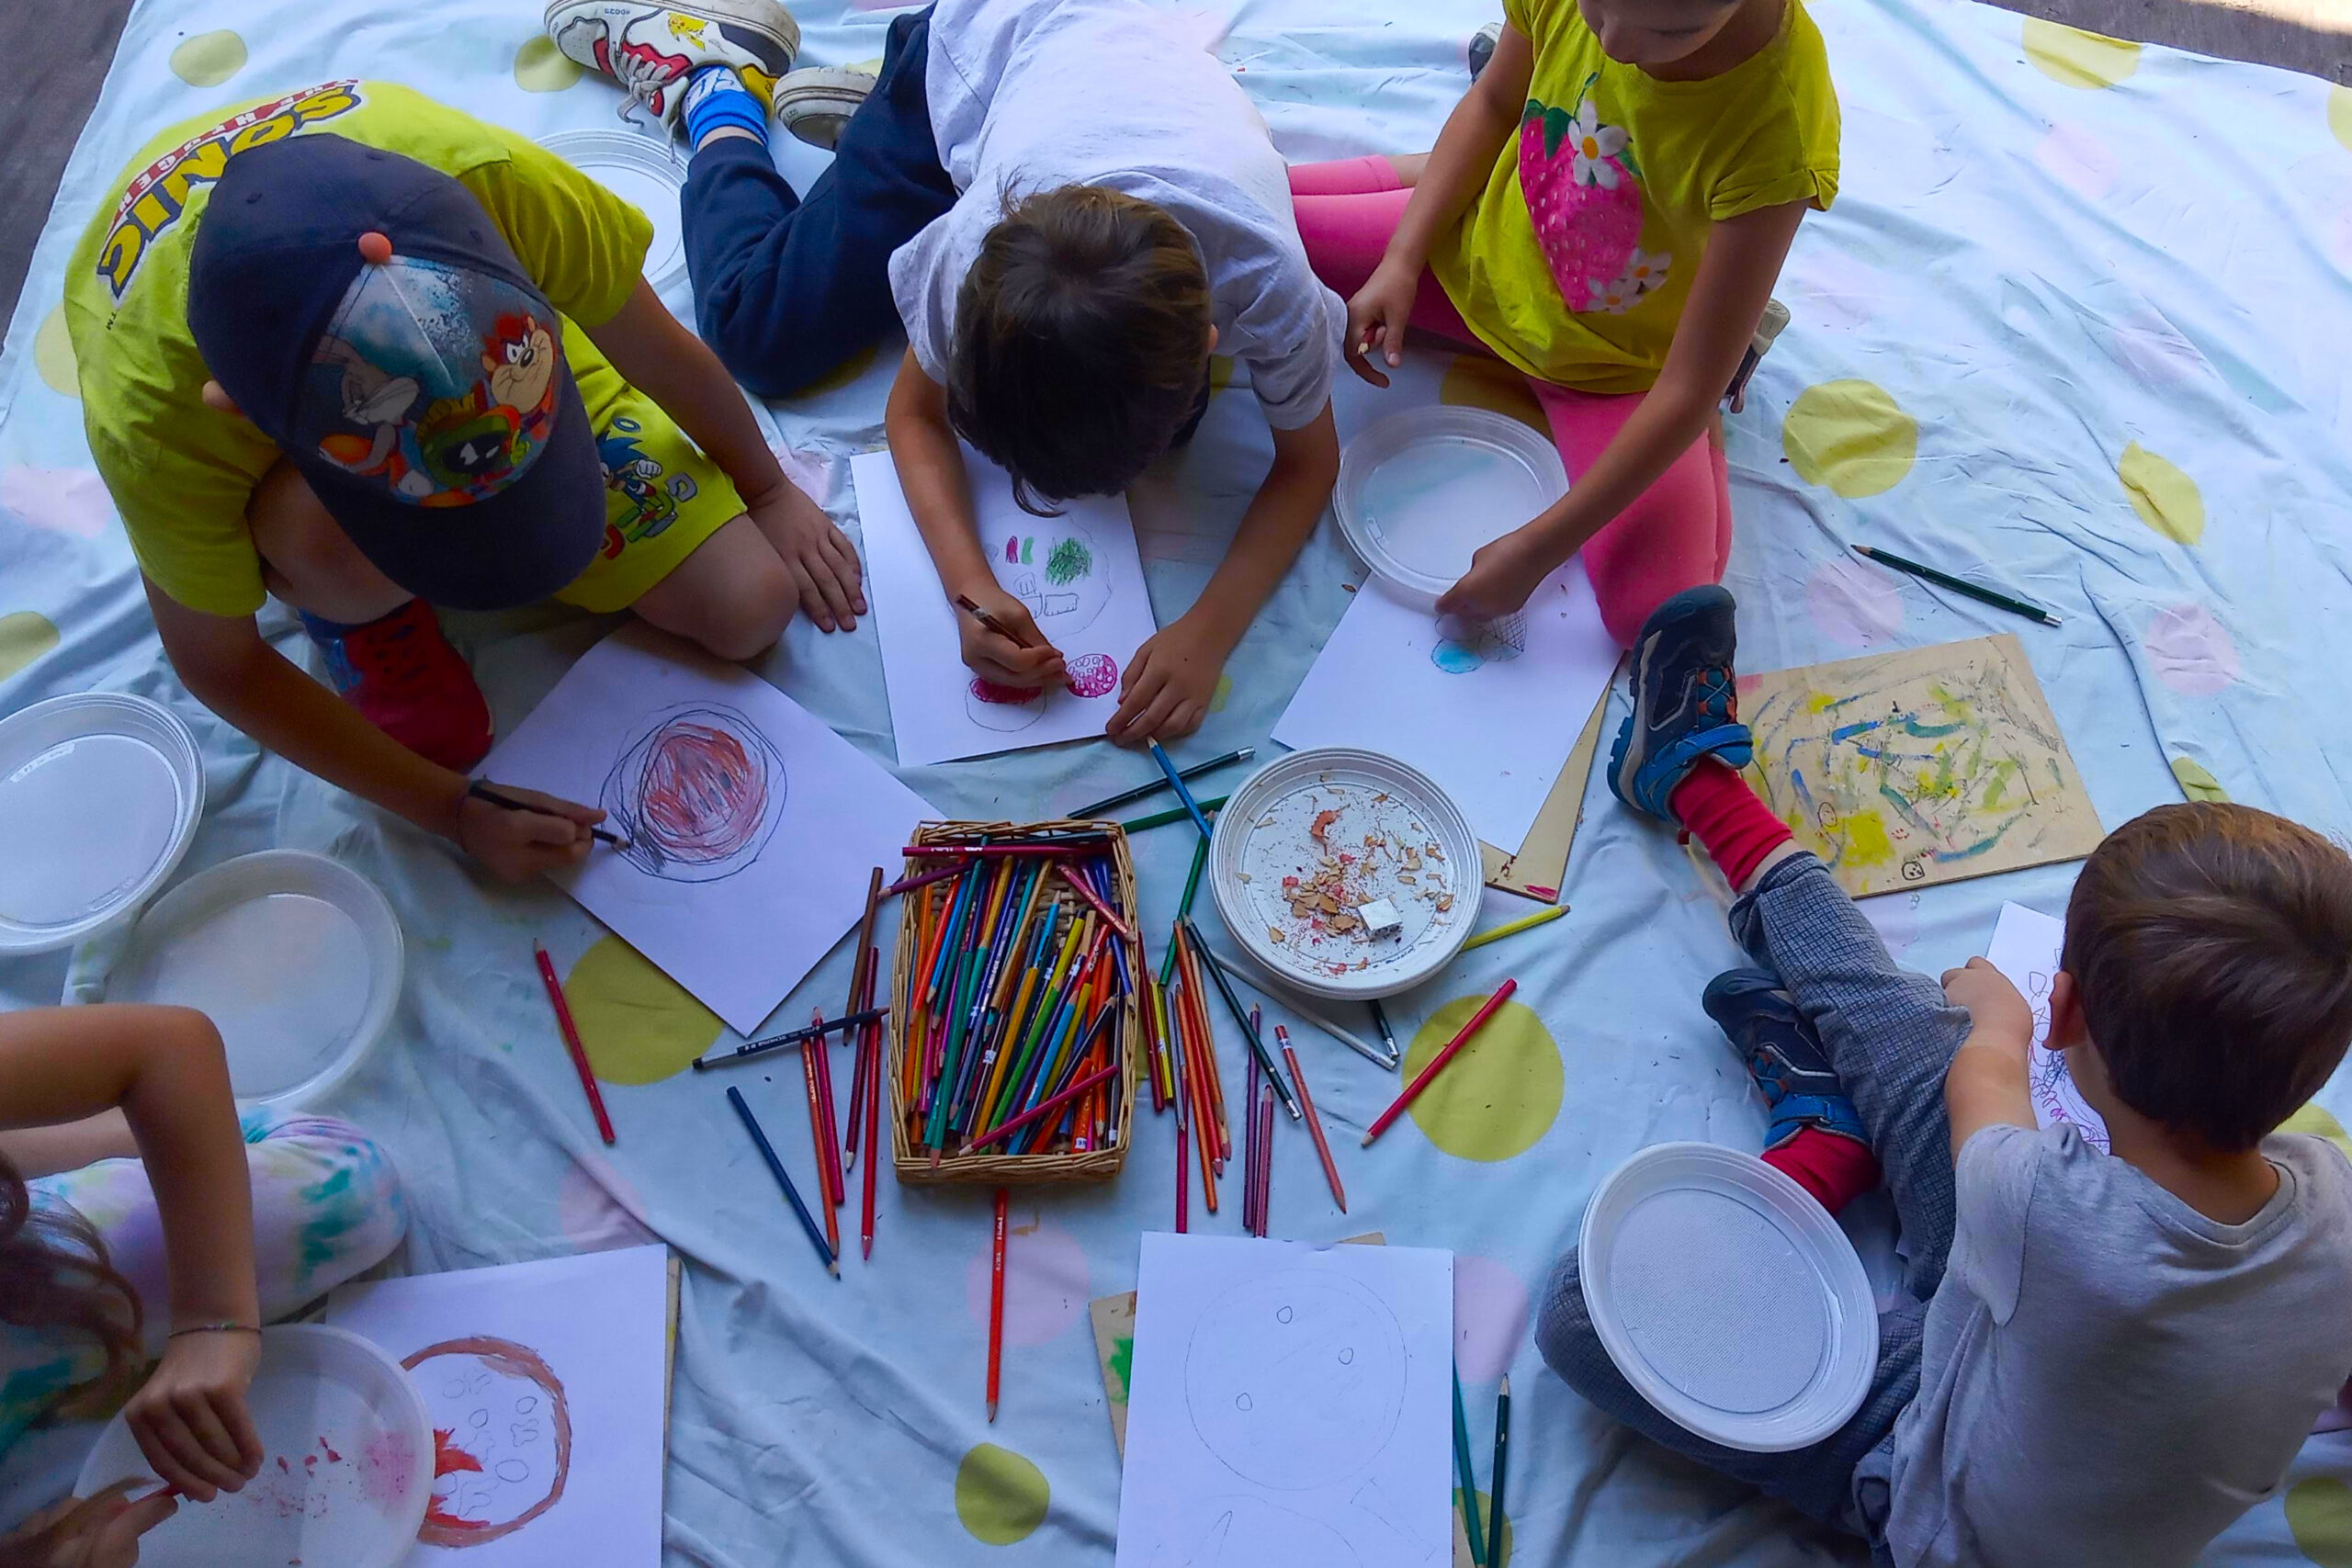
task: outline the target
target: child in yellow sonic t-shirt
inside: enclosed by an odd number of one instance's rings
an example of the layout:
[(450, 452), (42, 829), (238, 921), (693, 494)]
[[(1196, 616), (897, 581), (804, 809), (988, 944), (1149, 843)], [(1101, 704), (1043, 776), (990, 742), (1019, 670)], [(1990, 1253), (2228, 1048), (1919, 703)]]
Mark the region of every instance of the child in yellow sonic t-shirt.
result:
[[(775, 641), (797, 606), (829, 632), (865, 613), (854, 549), (783, 473), (730, 378), (639, 276), (651, 229), (645, 216), (550, 152), (398, 85), (346, 79), (166, 130), (128, 168), (71, 261), (65, 302), (93, 456), (127, 526), (167, 654), (191, 693), (257, 741), (321, 776), (461, 844), (503, 875), (524, 876), (584, 855), (594, 810), (539, 796), (540, 811), (510, 814), (467, 797), (465, 776), (492, 739), (488, 706), (431, 608), (496, 608), (548, 596), (599, 613), (627, 608), (726, 659), (752, 658)], [(270, 592), (299, 609), (344, 700), (339, 702), (264, 641), (254, 616)], [(296, 242), (345, 219), (353, 232), (317, 261)], [(254, 232), (241, 247), (204, 242), (208, 220)], [(325, 329), (329, 315), (367, 325), (364, 344)], [(352, 281), (316, 299), (322, 269)], [(400, 194), (371, 219), (368, 188)], [(220, 187), (240, 191), (236, 210), (213, 210)]]

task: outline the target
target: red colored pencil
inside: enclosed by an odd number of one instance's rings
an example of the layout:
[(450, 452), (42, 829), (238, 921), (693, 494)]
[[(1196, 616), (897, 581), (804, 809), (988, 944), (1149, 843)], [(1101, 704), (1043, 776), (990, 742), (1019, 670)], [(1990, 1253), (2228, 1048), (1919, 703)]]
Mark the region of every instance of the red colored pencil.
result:
[[(885, 1039), (879, 1021), (866, 1025), (865, 1071), (869, 1077), (865, 1111), (865, 1130), (868, 1157), (863, 1179), (861, 1226), (862, 1258), (870, 1258), (874, 1234), (876, 1205), (876, 1169), (879, 1163), (878, 1131), (879, 1106), (883, 1094)], [(877, 987), (878, 948), (869, 947), (865, 998), (870, 1003)]]
[(814, 1049), (803, 1050), (804, 1081), (809, 1110), (820, 1212), (830, 1246), (837, 1258), (840, 1250), (837, 1214), (831, 1199), (827, 1156), (831, 1140), (828, 1134), (829, 1123), (820, 1094), (817, 1062), (823, 1053)]
[(616, 1142), (594, 1075), (560, 984), (546, 949), (535, 939), (533, 945), (536, 961), (562, 1035), (590, 1105), (603, 1143), (609, 1147)]
[[(867, 966), (872, 950), (872, 937), (884, 879), (882, 867), (871, 868), (868, 895), (860, 929), (849, 994), (848, 1011), (856, 1012), (859, 1001), (869, 993)], [(853, 1080), (845, 1147), (848, 1163), (854, 1168), (865, 1084), (865, 1031), (859, 1031), (854, 1044)]]
[(1122, 939), (1131, 942), (1135, 940), (1133, 929), (1116, 914), (1100, 894), (1066, 862), (1057, 862), (1056, 868), (1063, 877)]
[(986, 1386), (987, 1420), (992, 1424), (999, 1409), (1003, 1329), (1004, 1298), (1009, 1190), (1000, 1187), (995, 1192), (994, 1206), (990, 1298), (990, 1317)]
[(1341, 1180), (1295, 1052), (1291, 1046), (1285, 1025), (1276, 1023), (1274, 1032), (1303, 1109), (1306, 1121), (1334, 1198), (1341, 1213), (1348, 1212)]
[(1369, 1128), (1361, 1142), (1368, 1147), (1416, 1098), (1515, 991), (1516, 980), (1508, 978)]
[(965, 1144), (962, 1152), (967, 1153), (980, 1148), (1067, 1107), (1069, 1102), (1116, 1076), (1118, 1067), (1115, 1064), (1101, 1067), (1033, 1109), (992, 1128), (984, 1134)]
[(959, 863), (924, 873), (907, 875), (881, 889), (881, 897), (886, 897), (896, 896), (959, 875), (966, 866)]

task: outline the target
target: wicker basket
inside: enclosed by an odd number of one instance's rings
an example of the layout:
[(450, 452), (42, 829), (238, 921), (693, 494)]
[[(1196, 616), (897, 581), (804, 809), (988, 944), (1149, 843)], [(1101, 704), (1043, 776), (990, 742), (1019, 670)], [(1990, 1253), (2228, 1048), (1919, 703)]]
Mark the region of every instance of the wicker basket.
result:
[[(902, 1183), (1037, 1184), (1110, 1180), (1122, 1168), (1132, 1139), (1141, 1034), (1140, 1001), (1131, 990), (1115, 1004), (1114, 1060), (1122, 1071), (1111, 1082), (1118, 1132), (1104, 1147), (1080, 1152), (1064, 1147), (1049, 1152), (1003, 1153), (1001, 1143), (976, 1153), (935, 1155), (910, 1135), (911, 1107), (905, 1102), (906, 1029), (913, 1011), (907, 1004), (910, 967), (917, 962), (921, 917), (928, 887), (904, 895), (889, 998), (888, 1077), (893, 1110), (891, 1120), (894, 1164)], [(914, 834), (914, 843), (944, 845), (987, 834), (997, 840), (1058, 829), (1095, 829), (1106, 834), (1118, 911), (1132, 928), (1137, 919), (1136, 874), (1125, 834), (1114, 822), (1059, 819), (1030, 824), (964, 821), (923, 824)], [(1049, 884), (1050, 896), (1067, 911), (1089, 908), (1064, 879)], [(941, 867), (942, 859), (910, 855), (907, 868), (910, 874)], [(1130, 975), (1140, 975), (1141, 953), (1131, 943), (1125, 952)]]

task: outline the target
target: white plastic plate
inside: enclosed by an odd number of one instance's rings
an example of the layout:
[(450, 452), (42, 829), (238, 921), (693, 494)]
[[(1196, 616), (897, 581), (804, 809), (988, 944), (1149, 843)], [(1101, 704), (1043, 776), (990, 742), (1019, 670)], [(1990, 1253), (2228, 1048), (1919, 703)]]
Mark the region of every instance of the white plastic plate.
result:
[[(1369, 999), (1397, 994), (1424, 981), (1451, 963), (1471, 933), (1481, 895), (1483, 865), (1478, 840), (1460, 810), (1433, 781), (1401, 761), (1356, 747), (1300, 750), (1265, 764), (1240, 784), (1216, 819), (1209, 863), (1210, 888), (1221, 919), (1249, 959), (1275, 978), (1310, 995), (1335, 999)], [(1346, 856), (1350, 893), (1393, 903), (1403, 916), (1399, 930), (1376, 938), (1298, 918), (1286, 893), (1286, 878), (1311, 881), (1317, 868)], [(1329, 811), (1322, 840), (1314, 838), (1315, 824)]]
[[(413, 1551), (430, 1497), (434, 1476), (434, 1443), (424, 1402), (400, 1364), (372, 1343), (349, 1331), (322, 1325), (289, 1325), (264, 1332), (260, 1367), (247, 1399), (265, 1452), (262, 1472), (237, 1494), (224, 1494), (209, 1505), (182, 1500), (175, 1514), (140, 1540), (140, 1562), (158, 1568), (253, 1568), (297, 1562), (326, 1568), (394, 1568)], [(153, 1476), (119, 1414), (107, 1426), (83, 1468), (75, 1491), (84, 1497), (123, 1478)]]
[(194, 737), (179, 718), (154, 702), (130, 695), (88, 692), (49, 699), (0, 720), (0, 954), (35, 953), (64, 947), (111, 924), (137, 907), (180, 863), (201, 815), (206, 785)]
[(1559, 456), (1548, 439), (1521, 421), (1486, 409), (1439, 405), (1416, 408), (1385, 417), (1359, 433), (1345, 447), (1334, 494), (1335, 512), (1346, 537), (1374, 573), (1417, 603), (1431, 603), (1468, 570), (1476, 549), (1531, 521), (1568, 491), (1568, 480)]
[(281, 849), (239, 857), (202, 872), (164, 895), (141, 918), (107, 986), (107, 1000), (182, 1004), (208, 1013), (223, 1034), (233, 1089), (246, 1104), (302, 1107), (324, 1099), (355, 1070), (386, 1028), (401, 992), (404, 946), (399, 923), (381, 892), (356, 873), (320, 855)]
[(1868, 1394), (1878, 1352), (1874, 1299), (1858, 1255), (1832, 1217), (1791, 1179), (1755, 1156), (1703, 1143), (1676, 1142), (1642, 1149), (1604, 1180), (1585, 1212), (1579, 1254), (1581, 1284), (1590, 1319), (1618, 1371), (1656, 1408), (1703, 1438), (1747, 1451), (1782, 1452), (1820, 1441), (1849, 1420)]
[(607, 129), (580, 129), (555, 132), (539, 139), (539, 145), (559, 154), (644, 213), (654, 229), (641, 271), (659, 293), (687, 277), (681, 211), (681, 194), (689, 170), (668, 141), (640, 131)]

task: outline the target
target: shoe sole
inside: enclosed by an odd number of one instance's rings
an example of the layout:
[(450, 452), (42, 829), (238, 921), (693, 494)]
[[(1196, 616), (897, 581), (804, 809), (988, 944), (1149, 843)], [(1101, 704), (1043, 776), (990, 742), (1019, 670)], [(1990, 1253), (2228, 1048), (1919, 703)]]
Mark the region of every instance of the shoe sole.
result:
[(1644, 738), (1649, 730), (1644, 698), (1649, 688), (1648, 665), (1665, 634), (1702, 611), (1702, 607), (1713, 602), (1710, 599), (1679, 606), (1674, 617), (1656, 625), (1646, 624), (1637, 643), (1629, 683), (1633, 709), (1611, 748), (1611, 776), (1612, 791), (1623, 803), (1651, 815), (1647, 808), (1637, 804), (1631, 794), (1635, 780), (1649, 753)]
[(834, 148), (849, 119), (870, 96), (877, 80), (873, 73), (852, 69), (812, 67), (795, 72), (779, 82), (775, 92), (774, 113), (777, 120), (800, 141), (830, 151)]
[[(658, 0), (658, 8), (710, 23), (736, 26), (769, 33), (781, 40), (788, 62), (797, 61), (802, 38), (797, 21), (780, 5), (759, 4), (756, 0)], [(572, 7), (578, 0), (549, 0), (542, 14), (542, 29), (552, 33), (557, 13)]]

